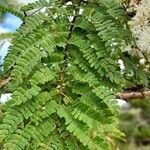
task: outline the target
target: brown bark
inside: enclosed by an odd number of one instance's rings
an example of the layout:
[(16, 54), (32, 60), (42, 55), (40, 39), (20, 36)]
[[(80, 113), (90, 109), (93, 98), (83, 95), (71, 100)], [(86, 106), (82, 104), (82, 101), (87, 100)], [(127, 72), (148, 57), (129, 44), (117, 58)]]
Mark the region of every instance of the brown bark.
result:
[(133, 99), (143, 99), (147, 97), (150, 97), (150, 90), (146, 91), (140, 92), (133, 92), (135, 91), (131, 92), (117, 93), (116, 96), (116, 98), (124, 100), (129, 101)]
[(8, 83), (11, 79), (11, 77), (9, 77), (3, 80), (0, 80), (0, 88)]

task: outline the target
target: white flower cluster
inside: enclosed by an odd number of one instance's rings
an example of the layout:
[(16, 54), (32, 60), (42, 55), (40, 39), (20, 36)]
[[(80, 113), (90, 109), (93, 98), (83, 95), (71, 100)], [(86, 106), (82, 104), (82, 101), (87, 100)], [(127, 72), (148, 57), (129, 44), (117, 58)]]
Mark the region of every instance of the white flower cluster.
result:
[(130, 26), (134, 36), (136, 40), (137, 45), (140, 49), (142, 53), (150, 54), (150, 0), (141, 0), (141, 3), (140, 4), (135, 6), (136, 14), (129, 23)]

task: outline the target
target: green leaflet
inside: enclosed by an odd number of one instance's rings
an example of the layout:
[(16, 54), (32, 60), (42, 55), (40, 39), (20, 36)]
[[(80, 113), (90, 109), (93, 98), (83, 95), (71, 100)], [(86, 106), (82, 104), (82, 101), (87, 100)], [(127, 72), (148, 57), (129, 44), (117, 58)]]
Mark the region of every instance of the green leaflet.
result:
[(116, 114), (117, 116), (119, 112), (119, 106), (118, 106), (116, 101), (115, 100), (115, 96), (113, 96), (109, 89), (109, 88), (102, 86), (100, 86), (92, 90), (100, 99), (104, 99), (103, 100), (108, 107), (110, 108), (111, 112)]
[[(35, 97), (37, 98), (34, 98), (30, 101), (25, 102), (24, 105), (14, 106), (14, 108), (10, 109), (8, 113), (7, 111), (4, 115), (4, 118), (2, 119), (2, 123), (0, 126), (1, 130), (0, 134), (0, 138), (1, 140), (9, 134), (7, 133), (12, 133), (16, 130), (18, 125), (25, 119), (29, 119), (30, 118), (34, 124), (35, 123), (37, 126), (41, 120), (47, 117), (56, 111), (57, 110), (53, 107), (57, 104), (53, 101), (51, 103), (50, 99), (52, 98), (51, 96), (56, 92), (49, 92), (51, 93), (46, 92), (42, 92)], [(44, 106), (47, 104), (49, 104), (48, 106)], [(8, 103), (7, 108), (9, 105)]]
[[(54, 72), (51, 72), (53, 71), (48, 68), (43, 68), (35, 72), (30, 81), (31, 85), (33, 86), (34, 85), (43, 84), (47, 82), (52, 80), (55, 76)], [(39, 80), (40, 79), (42, 80)]]
[(0, 131), (1, 129), (0, 134), (0, 141), (1, 141), (5, 138), (11, 133), (13, 133), (15, 129), (16, 129), (18, 124), (20, 124), (23, 120), (23, 116), (16, 110), (9, 110), (11, 111), (7, 112), (5, 116), (2, 120), (2, 124), (0, 126)]
[(33, 142), (32, 142), (33, 144), (31, 146), (31, 150), (32, 148), (35, 149), (40, 145), (42, 145), (42, 143), (50, 134), (50, 133), (54, 131), (56, 127), (56, 125), (54, 121), (55, 120), (53, 120), (49, 118), (45, 118), (47, 119), (43, 119), (43, 121), (39, 124), (35, 130), (34, 134), (32, 134), (33, 138)]
[[(58, 114), (60, 117), (64, 117), (66, 121), (67, 129), (70, 133), (74, 133), (72, 134), (77, 137), (83, 144), (85, 147), (86, 145), (90, 148), (89, 149), (95, 148), (94, 149), (102, 150), (105, 146), (105, 148), (109, 148), (106, 146), (108, 146), (103, 140), (98, 138), (99, 139), (94, 140), (96, 139), (91, 139), (86, 132), (86, 130), (87, 126), (83, 123), (76, 120), (69, 114), (71, 112), (68, 112), (67, 107), (66, 109), (63, 105), (62, 107), (58, 107), (58, 111), (57, 109)], [(99, 140), (99, 142), (97, 143), (97, 140)], [(100, 145), (98, 146), (97, 144), (98, 144)]]
[[(124, 11), (115, 0), (93, 0), (84, 2), (81, 0), (72, 0), (72, 3), (64, 1), (50, 0), (40, 0), (33, 3), (29, 4), (21, 8), (21, 15), (23, 11), (28, 16), (24, 16), (22, 25), (13, 35), (12, 44), (9, 48), (9, 51), (5, 59), (4, 66), (3, 76), (10, 76), (11, 80), (7, 84), (2, 87), (2, 92), (7, 92), (12, 93), (11, 100), (1, 106), (3, 115), (0, 121), (0, 142), (2, 143), (4, 150), (26, 150), (24, 149), (39, 150), (110, 150), (109, 144), (107, 140), (106, 136), (114, 136), (117, 131), (117, 120), (119, 113), (118, 106), (114, 94), (120, 90), (125, 81), (118, 65), (118, 61), (123, 55), (122, 48), (129, 43), (130, 35), (124, 24), (127, 19)], [(12, 8), (8, 11), (13, 13)], [(147, 82), (140, 77), (142, 81)], [(19, 11), (16, 15), (20, 15)]]
[(8, 106), (12, 107), (16, 105), (20, 105), (22, 103), (26, 102), (27, 100), (32, 98), (32, 97), (37, 95), (41, 90), (38, 86), (34, 86), (30, 88), (31, 89), (26, 90), (20, 87), (21, 88), (19, 88), (13, 93), (11, 101), (9, 101), (7, 106)]
[[(12, 99), (8, 104), (7, 106), (10, 105), (10, 107), (17, 105), (21, 105), (20, 104), (25, 102), (30, 99), (34, 96), (36, 96), (41, 90), (41, 89), (38, 85), (38, 84), (42, 84), (43, 85), (47, 82), (52, 80), (54, 78), (54, 74), (52, 72), (49, 68), (42, 68), (44, 69), (40, 69), (40, 70), (35, 72), (33, 76), (32, 76), (30, 81), (31, 87), (30, 89), (24, 89), (21, 87), (18, 88), (12, 95)], [(18, 80), (18, 74), (22, 71), (18, 72), (16, 80)], [(32, 64), (33, 66), (33, 61)], [(40, 78), (41, 80), (38, 79)], [(24, 68), (25, 70), (25, 67)]]
[[(17, 38), (15, 38), (17, 41), (23, 37), (24, 37), (28, 38), (26, 36), (30, 33), (34, 31), (35, 30), (37, 29), (35, 28), (42, 26), (43, 23), (48, 20), (48, 16), (43, 13), (39, 12), (39, 13), (34, 15), (30, 17), (26, 17), (25, 19), (25, 23), (23, 27), (22, 25), (17, 31), (15, 34), (15, 37)], [(30, 44), (33, 42), (29, 43), (31, 42), (28, 43)], [(28, 41), (30, 41), (29, 39)]]
[(43, 122), (37, 126), (36, 125), (36, 129), (34, 125), (30, 125), (30, 124), (26, 126), (25, 126), (24, 130), (17, 129), (13, 135), (12, 133), (12, 136), (8, 138), (8, 139), (4, 145), (4, 150), (11, 149), (25, 149), (25, 147), (30, 145), (31, 144), (29, 142), (32, 137), (34, 139), (33, 142), (34, 147), (38, 147), (39, 144), (41, 144), (42, 140), (43, 139), (49, 135), (55, 128), (55, 124), (54, 124), (53, 120), (47, 118), (46, 120), (43, 120)]

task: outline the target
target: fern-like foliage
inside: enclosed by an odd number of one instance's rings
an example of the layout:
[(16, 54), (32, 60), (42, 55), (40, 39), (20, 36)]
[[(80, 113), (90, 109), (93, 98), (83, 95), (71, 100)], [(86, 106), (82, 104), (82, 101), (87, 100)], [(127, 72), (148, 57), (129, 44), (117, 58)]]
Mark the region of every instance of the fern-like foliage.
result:
[[(9, 49), (9, 52), (5, 59), (4, 66), (4, 76), (10, 76), (10, 81), (3, 87), (2, 92), (12, 92), (11, 100), (1, 107), (3, 114), (1, 118), (0, 131), (0, 141), (3, 145), (3, 150), (22, 150), (26, 149), (33, 150), (84, 150), (88, 149), (93, 150), (109, 150), (110, 146), (106, 137), (116, 132), (119, 133), (117, 129), (117, 118), (119, 114), (119, 109), (113, 93), (119, 90), (124, 81), (118, 65), (118, 60), (122, 54), (122, 48), (129, 40), (129, 33), (124, 24), (127, 20), (125, 13), (115, 0), (74, 0), (67, 2), (63, 0), (40, 0), (22, 7), (20, 11), (26, 12), (27, 16), (24, 16), (23, 23), (13, 36), (12, 43)], [(13, 9), (5, 9), (2, 4), (0, 8), (13, 13)], [(20, 16), (20, 12), (15, 14)], [(44, 9), (41, 13), (40, 9)]]

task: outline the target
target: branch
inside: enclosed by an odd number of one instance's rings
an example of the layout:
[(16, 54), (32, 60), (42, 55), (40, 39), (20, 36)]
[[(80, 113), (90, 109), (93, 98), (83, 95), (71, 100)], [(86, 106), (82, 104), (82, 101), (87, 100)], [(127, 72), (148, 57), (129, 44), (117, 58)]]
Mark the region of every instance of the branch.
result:
[(9, 39), (11, 39), (13, 37), (13, 33), (1, 33), (0, 36), (0, 40)]
[[(67, 67), (68, 63), (68, 54), (67, 54), (69, 47), (68, 43), (67, 43), (64, 49), (64, 61), (62, 65), (61, 66), (60, 78), (59, 83), (59, 96), (60, 98), (59, 103), (60, 105), (62, 101), (64, 97), (65, 96), (61, 93), (64, 93), (64, 87), (65, 75), (65, 71)], [(77, 16), (78, 18), (81, 2), (82, 4), (82, 0), (79, 0), (78, 6), (77, 6), (75, 10), (75, 14), (71, 23), (71, 25), (69, 29), (69, 33), (67, 37), (67, 41), (69, 41), (71, 39), (74, 28), (74, 24), (76, 20)], [(67, 0), (63, 1), (63, 2), (67, 2), (65, 1)]]
[(124, 101), (129, 101), (133, 99), (143, 99), (147, 97), (150, 97), (150, 90), (142, 92), (136, 92), (132, 91), (134, 92), (129, 92), (119, 93), (115, 94), (116, 96), (116, 98), (126, 100)]
[(7, 84), (12, 78), (9, 76), (8, 78), (1, 80), (0, 81), (0, 88)]

